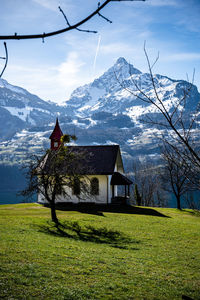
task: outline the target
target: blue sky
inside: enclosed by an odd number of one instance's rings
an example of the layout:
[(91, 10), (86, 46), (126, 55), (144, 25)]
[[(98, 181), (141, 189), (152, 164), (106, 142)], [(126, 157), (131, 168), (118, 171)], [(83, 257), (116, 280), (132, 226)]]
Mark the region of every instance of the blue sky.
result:
[[(73, 31), (45, 39), (44, 43), (40, 40), (7, 41), (9, 56), (9, 62), (3, 78), (11, 83), (25, 88), (44, 99), (61, 103), (67, 100), (74, 89), (79, 86), (90, 82), (112, 66), (118, 57), (122, 56), (137, 68), (144, 72), (148, 70), (143, 48), (144, 40), (151, 60), (155, 59), (159, 50), (159, 60), (154, 68), (154, 72), (176, 79), (187, 79), (187, 74), (191, 80), (194, 67), (196, 71), (195, 84), (200, 88), (200, 0), (148, 0), (144, 2), (113, 2), (103, 9), (102, 13), (113, 21), (112, 25), (97, 16), (80, 28), (86, 29), (97, 30), (99, 34), (85, 33)], [(19, 33), (17, 34), (39, 33), (48, 32), (65, 27), (66, 23), (58, 8), (59, 4), (65, 12), (72, 24), (77, 22), (96, 9), (98, 1), (91, 0), (1, 0), (0, 35)], [(4, 56), (3, 40), (0, 44), (0, 56)], [(2, 60), (0, 60), (0, 67), (2, 67)]]

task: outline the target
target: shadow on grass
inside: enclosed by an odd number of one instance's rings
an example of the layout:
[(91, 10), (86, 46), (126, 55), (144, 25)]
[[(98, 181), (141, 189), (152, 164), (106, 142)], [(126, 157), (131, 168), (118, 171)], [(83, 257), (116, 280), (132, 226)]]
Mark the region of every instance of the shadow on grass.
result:
[(140, 242), (133, 239), (119, 231), (108, 230), (108, 229), (104, 227), (98, 228), (91, 226), (81, 226), (78, 222), (66, 221), (61, 223), (57, 226), (49, 220), (46, 224), (42, 225), (34, 225), (39, 231), (43, 233), (66, 238), (70, 238), (75, 240), (79, 240), (83, 241), (96, 243), (107, 244), (115, 248), (123, 249), (138, 250), (138, 248), (131, 247), (134, 244), (139, 244)]
[(65, 203), (63, 204), (57, 204), (56, 207), (57, 210), (68, 211), (77, 211), (83, 213), (96, 215), (100, 216), (104, 216), (103, 212), (104, 213), (107, 212), (114, 213), (135, 214), (145, 215), (149, 215), (153, 216), (171, 218), (163, 214), (152, 208), (143, 207), (139, 207), (126, 205), (105, 205), (97, 204), (99, 205), (85, 203), (73, 204), (69, 203)]
[(190, 209), (183, 209), (180, 211), (185, 212), (186, 212), (194, 216), (199, 217), (200, 217), (200, 210), (195, 209), (191, 210), (193, 209), (188, 210)]

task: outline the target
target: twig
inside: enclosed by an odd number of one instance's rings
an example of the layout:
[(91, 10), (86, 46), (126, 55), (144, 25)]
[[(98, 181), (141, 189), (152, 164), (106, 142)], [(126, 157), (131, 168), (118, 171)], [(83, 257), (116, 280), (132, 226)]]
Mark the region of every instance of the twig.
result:
[(159, 51), (157, 55), (157, 56), (154, 62), (151, 66), (151, 69), (153, 69), (153, 68), (159, 59)]
[(0, 79), (1, 78), (7, 66), (8, 60), (8, 54), (6, 42), (4, 42), (4, 45), (6, 57), (2, 59), (5, 59), (5, 62), (4, 67), (0, 75)]
[[(111, 23), (113, 22), (98, 12), (98, 15), (108, 22)], [(98, 7), (100, 7), (100, 2), (98, 2)]]
[[(68, 26), (70, 27), (71, 26), (66, 16), (66, 15), (60, 6), (58, 7), (60, 11), (63, 15), (65, 19)], [(97, 33), (97, 31), (85, 30), (77, 28), (75, 28), (76, 30), (89, 33)]]

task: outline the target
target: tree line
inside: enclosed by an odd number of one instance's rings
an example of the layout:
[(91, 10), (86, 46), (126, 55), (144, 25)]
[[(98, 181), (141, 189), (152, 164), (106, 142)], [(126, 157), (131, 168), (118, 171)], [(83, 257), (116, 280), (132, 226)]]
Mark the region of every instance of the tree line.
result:
[(186, 207), (193, 209), (200, 209), (200, 202), (198, 201), (199, 191), (198, 187), (192, 183), (188, 178), (188, 169), (185, 169), (184, 163), (180, 160), (176, 160), (177, 157), (172, 153), (168, 152), (169, 153), (163, 152), (159, 161), (155, 162), (150, 160), (146, 161), (135, 160), (132, 165), (132, 169), (129, 173), (133, 179), (134, 185), (132, 188), (131, 198), (131, 202), (133, 205), (144, 206), (168, 207), (171, 206), (177, 207), (179, 209)]

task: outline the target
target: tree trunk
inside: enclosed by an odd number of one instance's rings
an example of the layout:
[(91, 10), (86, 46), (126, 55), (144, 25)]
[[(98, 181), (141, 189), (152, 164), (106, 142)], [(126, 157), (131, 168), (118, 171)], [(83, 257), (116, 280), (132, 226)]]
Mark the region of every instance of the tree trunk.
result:
[(58, 219), (56, 213), (55, 203), (53, 200), (50, 204), (51, 212), (51, 218), (52, 220), (56, 225), (57, 226), (59, 222), (58, 223)]
[(181, 210), (181, 202), (180, 195), (178, 195), (176, 196), (177, 200), (177, 209)]

